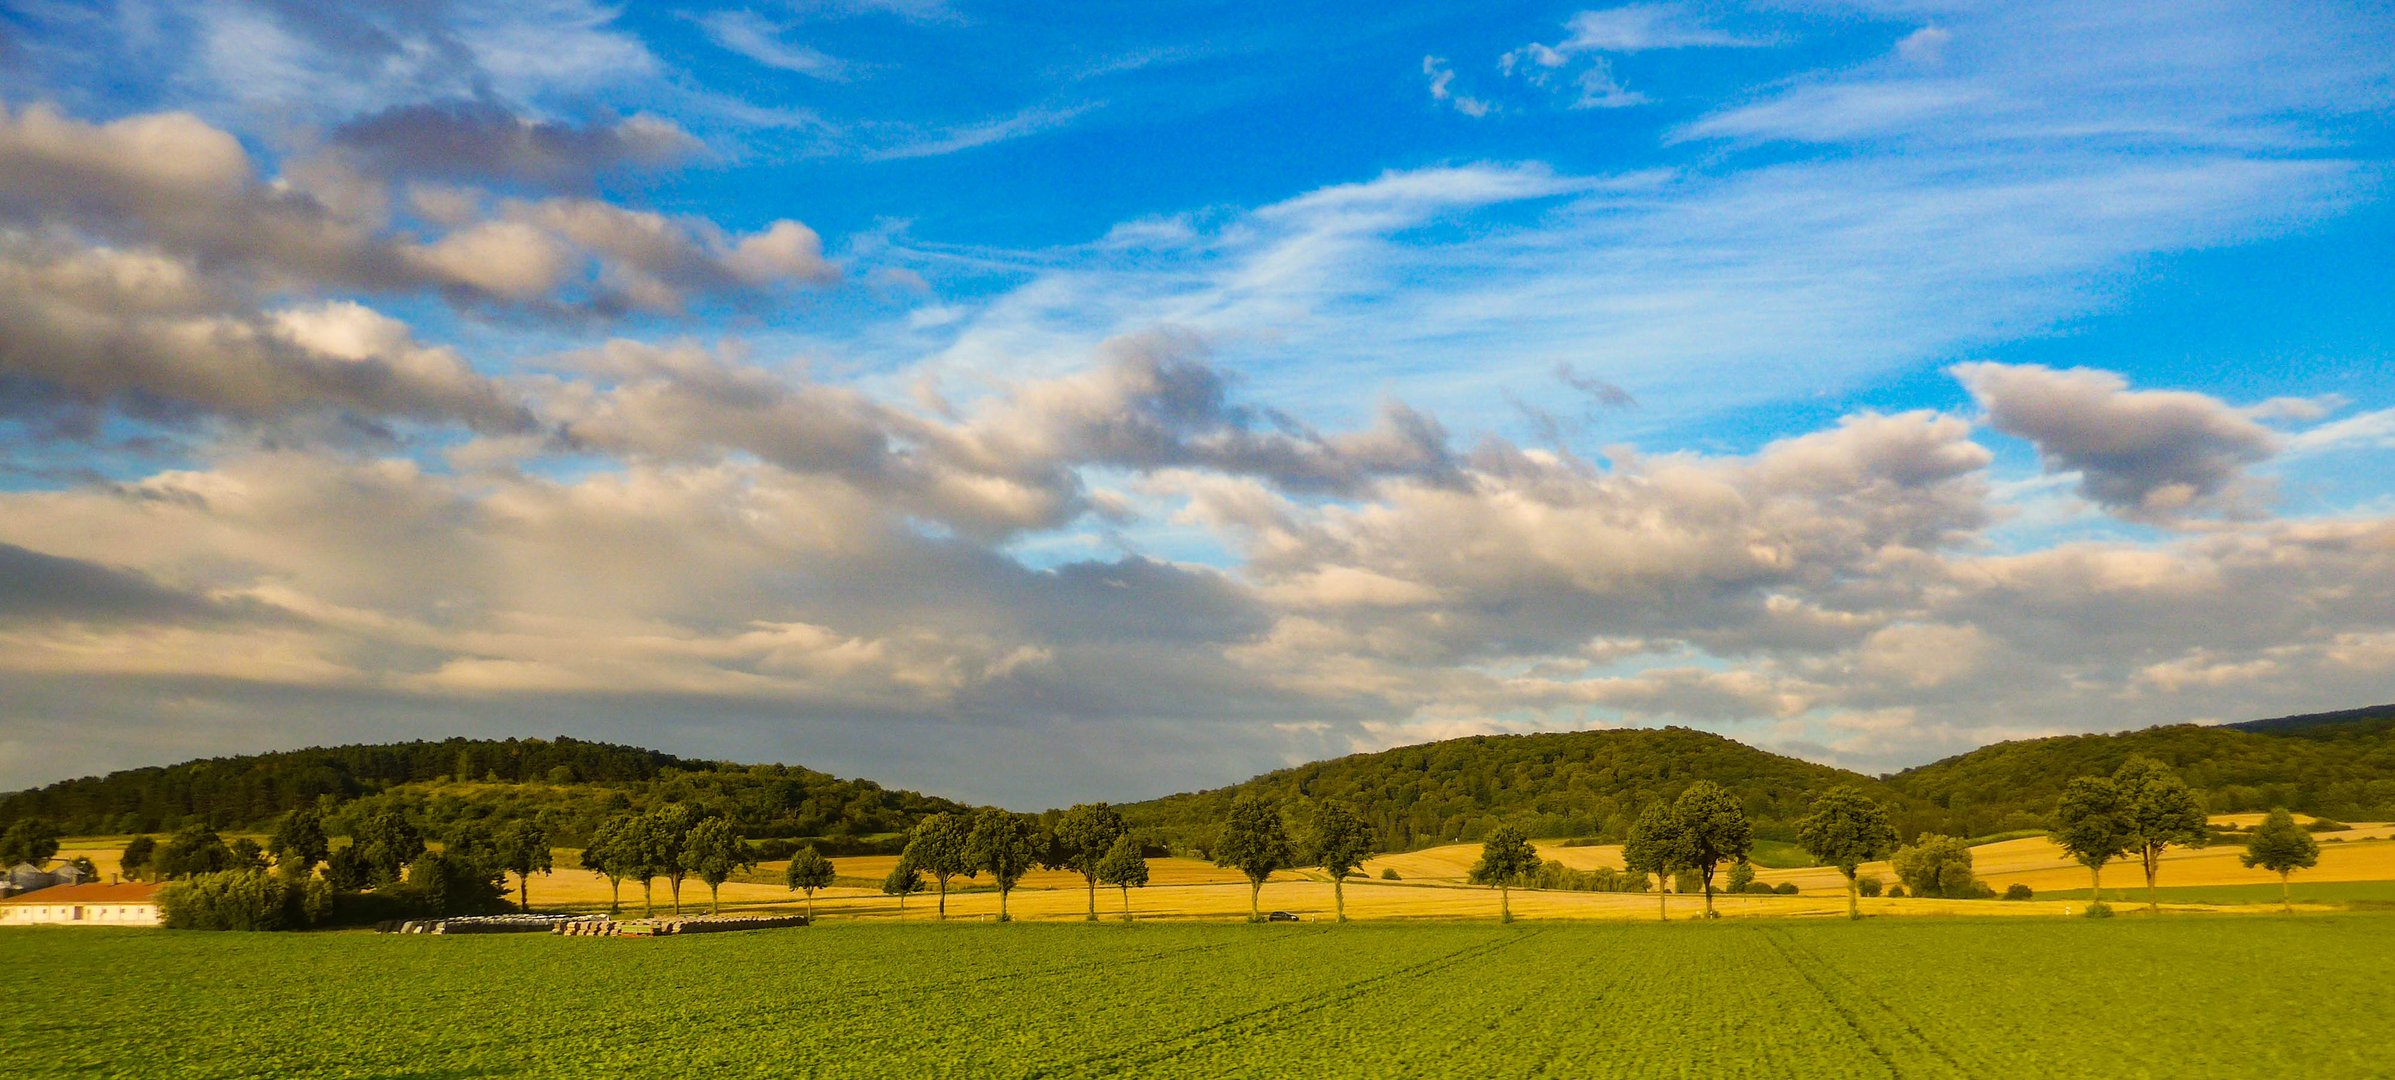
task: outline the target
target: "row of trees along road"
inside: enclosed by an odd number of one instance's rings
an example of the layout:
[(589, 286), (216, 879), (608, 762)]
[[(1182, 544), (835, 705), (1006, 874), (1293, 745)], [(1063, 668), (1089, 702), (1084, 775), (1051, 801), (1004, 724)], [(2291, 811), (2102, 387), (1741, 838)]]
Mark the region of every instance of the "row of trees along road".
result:
[(1146, 885), (1149, 876), (1144, 852), (1119, 814), (1105, 803), (1079, 804), (1065, 811), (1051, 828), (1043, 829), (1036, 818), (992, 808), (969, 813), (936, 813), (919, 822), (882, 891), (900, 899), (920, 889), (921, 875), (929, 875), (937, 887), (939, 917), (945, 919), (947, 894), (955, 877), (974, 878), (987, 872), (1000, 893), (1000, 921), (1009, 921), (1008, 900), (1022, 877), (1035, 867), (1078, 872), (1084, 879), (1088, 892), (1087, 919), (1097, 920), (1096, 891), (1101, 883), (1122, 889), (1124, 919), (1129, 920), (1128, 889)]
[(736, 824), (724, 817), (707, 814), (687, 804), (667, 804), (642, 814), (625, 814), (600, 822), (580, 856), (582, 866), (607, 879), (611, 886), (610, 914), (621, 909), (620, 886), (627, 879), (641, 882), (645, 915), (655, 915), (654, 884), (659, 877), (667, 880), (674, 914), (682, 913), (682, 885), (695, 876), (710, 888), (710, 912), (720, 911), (720, 886), (737, 873), (754, 868), (762, 859), (756, 847), (747, 841)]

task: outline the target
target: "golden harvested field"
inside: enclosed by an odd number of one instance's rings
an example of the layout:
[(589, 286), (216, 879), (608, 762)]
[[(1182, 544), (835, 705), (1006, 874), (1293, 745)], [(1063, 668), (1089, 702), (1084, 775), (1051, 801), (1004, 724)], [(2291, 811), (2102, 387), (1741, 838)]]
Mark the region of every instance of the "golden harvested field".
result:
[[(1465, 884), (1479, 845), (1457, 844), (1374, 858), (1344, 887), (1351, 919), (1482, 918), (1496, 914), (1495, 891)], [(1150, 885), (1130, 895), (1135, 916), (1153, 920), (1244, 918), (1250, 891), (1238, 872), (1189, 858), (1152, 859)], [(2042, 836), (1973, 848), (1979, 878), (1998, 890), (2017, 882), (2043, 893), (2086, 888), (2087, 873)], [(2357, 823), (2351, 831), (2322, 834), (2321, 865), (2298, 876), (2298, 882), (2395, 881), (2395, 823)], [(1758, 881), (1797, 884), (1798, 896), (1717, 896), (1717, 908), (1728, 917), (1834, 915), (1844, 912), (1844, 879), (1829, 867), (1757, 871)], [(1655, 895), (1514, 890), (1512, 905), (1518, 917), (1537, 919), (1645, 919), (1658, 914)], [(2169, 850), (2162, 863), (2161, 884), (2172, 887), (2273, 884), (2276, 876), (2239, 865), (2240, 844)], [(1071, 872), (1034, 871), (1009, 900), (1009, 913), (1024, 919), (1075, 919), (1086, 912), (1084, 882)], [(578, 851), (559, 849), (556, 872), (532, 878), (531, 899), (535, 909), (605, 909), (611, 892), (605, 880), (576, 867)], [(932, 918), (937, 898), (928, 891), (900, 905), (874, 888), (845, 885), (817, 893), (816, 913), (844, 918)], [(2074, 902), (2041, 900), (2022, 903), (1875, 898), (1862, 901), (1866, 914), (2060, 915), (2077, 909)], [(1332, 887), (1318, 870), (1279, 873), (1262, 890), (1264, 910), (1288, 910), (1310, 919), (1331, 915)], [(725, 910), (781, 909), (802, 901), (778, 882), (787, 863), (761, 864), (751, 881), (728, 881), (721, 890)], [(995, 915), (999, 898), (983, 879), (957, 879), (948, 902), (950, 917), (976, 919)], [(1541, 843), (1540, 855), (1581, 870), (1622, 865), (1619, 845), (1569, 847)], [(90, 857), (104, 874), (115, 872), (122, 837), (70, 839), (59, 855)], [(878, 882), (897, 861), (893, 855), (833, 859), (840, 878)], [(2143, 877), (2133, 860), (2107, 867), (2107, 888), (2140, 887)], [(702, 882), (684, 883), (684, 910), (704, 910), (708, 893)], [(1702, 908), (1697, 897), (1673, 896), (1669, 902), (1674, 917), (1692, 916)], [(1117, 916), (1123, 899), (1117, 890), (1099, 889), (1099, 914)], [(642, 890), (628, 881), (621, 892), (627, 911), (640, 912)], [(2262, 815), (2221, 815), (2214, 820), (2250, 826)], [(1892, 869), (1882, 861), (1862, 868), (1893, 883)], [(1395, 868), (1402, 880), (1380, 881), (1383, 868)], [(655, 889), (661, 908), (669, 902), (662, 879)], [(2203, 905), (2165, 904), (2181, 910), (2211, 910)]]

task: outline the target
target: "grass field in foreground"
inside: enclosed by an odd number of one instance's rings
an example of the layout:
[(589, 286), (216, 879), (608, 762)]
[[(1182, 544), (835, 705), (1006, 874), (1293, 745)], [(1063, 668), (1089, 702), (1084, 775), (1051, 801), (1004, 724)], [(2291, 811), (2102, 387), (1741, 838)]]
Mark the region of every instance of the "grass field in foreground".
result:
[(0, 953), (25, 959), (0, 986), (0, 1036), (19, 1075), (464, 1077), (497, 1075), (1142, 1076), (2310, 1076), (2384, 1075), (2378, 1011), (2395, 945), (2395, 916), (2341, 915), (2254, 919), (1745, 921), (1709, 924), (993, 925), (824, 924), (814, 928), (644, 940), (510, 936), (249, 935), (79, 929), (0, 930)]

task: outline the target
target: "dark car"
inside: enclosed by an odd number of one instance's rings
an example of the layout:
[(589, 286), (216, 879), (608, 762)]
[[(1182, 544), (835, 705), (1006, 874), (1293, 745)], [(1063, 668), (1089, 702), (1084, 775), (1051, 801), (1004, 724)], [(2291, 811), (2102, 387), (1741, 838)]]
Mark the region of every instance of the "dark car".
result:
[(1286, 911), (1273, 911), (1265, 916), (1265, 921), (1272, 922), (1293, 921), (1300, 921), (1300, 916), (1294, 913)]

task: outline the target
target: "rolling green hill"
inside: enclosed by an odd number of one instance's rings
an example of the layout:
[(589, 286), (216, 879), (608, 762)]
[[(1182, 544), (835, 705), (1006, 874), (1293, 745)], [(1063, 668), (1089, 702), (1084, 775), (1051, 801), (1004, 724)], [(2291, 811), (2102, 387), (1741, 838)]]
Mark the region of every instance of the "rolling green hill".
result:
[(1868, 776), (1766, 752), (1711, 734), (1680, 727), (1469, 737), (1345, 757), (1272, 772), (1229, 787), (1175, 796), (1120, 807), (1127, 820), (1175, 848), (1203, 849), (1232, 799), (1251, 794), (1282, 800), (1301, 822), (1319, 800), (1346, 801), (1379, 830), (1383, 843), (1395, 851), (1477, 838), (1497, 821), (1509, 821), (1540, 837), (1621, 837), (1648, 800), (1672, 797), (1698, 779), (1714, 780), (1739, 795), (1762, 837), (1785, 838), (1814, 793), (1847, 783), (1899, 808), (1899, 824), (1910, 830), (1936, 827), (1938, 811)]
[(2379, 820), (2395, 817), (2395, 705), (2220, 726), (2175, 725), (2115, 734), (2063, 736), (1995, 744), (1887, 777), (1892, 787), (1947, 811), (1963, 833), (1994, 832), (2009, 815), (2048, 813), (2071, 777), (2112, 772), (2132, 753), (2154, 758), (2174, 767), (2191, 786), (2203, 791), (2209, 809), (2223, 814), (2286, 806), (2326, 816)]

